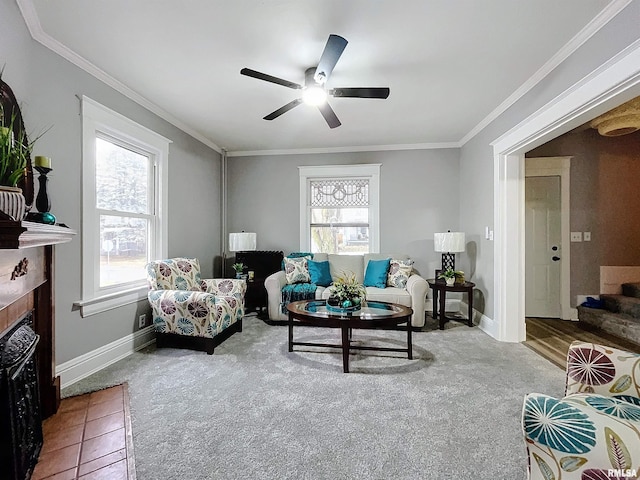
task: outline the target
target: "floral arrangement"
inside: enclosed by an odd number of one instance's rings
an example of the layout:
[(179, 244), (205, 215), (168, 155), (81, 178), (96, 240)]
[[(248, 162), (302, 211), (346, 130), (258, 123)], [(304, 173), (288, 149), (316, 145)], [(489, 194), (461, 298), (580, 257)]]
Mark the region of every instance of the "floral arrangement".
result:
[(331, 297), (338, 301), (339, 305), (345, 308), (359, 306), (366, 295), (366, 291), (363, 285), (357, 282), (355, 273), (351, 272), (341, 272), (340, 276), (333, 283), (332, 293)]

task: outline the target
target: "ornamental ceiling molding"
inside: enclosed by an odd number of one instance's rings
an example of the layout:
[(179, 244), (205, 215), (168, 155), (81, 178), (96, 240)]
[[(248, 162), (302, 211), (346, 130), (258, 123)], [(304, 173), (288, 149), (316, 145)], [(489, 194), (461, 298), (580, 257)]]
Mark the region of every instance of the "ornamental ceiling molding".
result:
[(593, 119), (589, 124), (591, 128), (597, 129), (600, 135), (608, 137), (615, 137), (630, 134), (640, 130), (640, 96), (633, 99)]

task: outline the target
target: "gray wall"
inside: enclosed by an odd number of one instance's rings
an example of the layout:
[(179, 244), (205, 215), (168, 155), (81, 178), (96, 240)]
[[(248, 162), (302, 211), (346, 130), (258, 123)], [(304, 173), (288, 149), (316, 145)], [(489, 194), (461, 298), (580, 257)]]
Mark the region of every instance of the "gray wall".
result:
[[(229, 159), (229, 231), (254, 230), (258, 233), (258, 248), (291, 251), (299, 249), (298, 165), (362, 163), (382, 163), (381, 208), (381, 250), (406, 252), (416, 259), (418, 269), (428, 276), (439, 263), (438, 255), (433, 251), (433, 233), (449, 229), (466, 231), (468, 251), (459, 256), (458, 264), (478, 286), (476, 305), (489, 317), (493, 317), (493, 242), (484, 239), (484, 226), (493, 226), (494, 160), (490, 143), (639, 38), (640, 1), (634, 0), (623, 12), (605, 26), (533, 89), (463, 146), (461, 150), (437, 150), (251, 157), (233, 157)], [(0, 0), (0, 65), (5, 65), (3, 78), (11, 85), (21, 103), (28, 131), (37, 133), (54, 126), (36, 145), (35, 153), (53, 157), (54, 170), (49, 183), (54, 212), (59, 220), (80, 231), (81, 180), (79, 95), (86, 95), (171, 139), (169, 193), (169, 255), (191, 255), (200, 257), (205, 275), (212, 275), (214, 258), (220, 253), (219, 155), (32, 40), (14, 0)], [(74, 358), (133, 332), (138, 311), (148, 309), (144, 302), (83, 319), (71, 306), (74, 301), (80, 299), (81, 241), (79, 234), (74, 242), (56, 247), (56, 341), (58, 364)], [(509, 75), (507, 67), (497, 75)]]
[[(493, 226), (494, 216), (494, 157), (491, 143), (590, 73), (640, 38), (640, 1), (634, 0), (631, 4), (587, 41), (566, 60), (512, 106), (506, 110), (462, 147), (460, 161), (460, 228), (467, 233), (468, 242), (476, 242), (477, 254), (471, 267), (476, 272), (475, 281), (479, 290), (475, 294), (483, 299), (486, 306), (485, 314), (492, 319), (494, 315), (494, 243), (484, 239), (484, 226)], [(509, 75), (508, 64), (503, 71), (498, 71), (495, 75)], [(546, 137), (530, 148), (535, 147), (551, 139)], [(567, 131), (558, 131), (558, 136)]]
[(415, 260), (417, 269), (429, 279), (440, 262), (439, 254), (434, 253), (433, 233), (458, 229), (459, 191), (458, 186), (459, 170), (457, 149), (440, 149), (326, 154), (231, 157), (228, 164), (229, 231), (257, 231), (257, 248), (263, 250), (283, 250), (285, 254), (300, 250), (299, 239), (300, 200), (298, 165), (332, 165), (378, 163), (382, 164), (380, 186), (380, 251), (387, 253), (406, 253)]
[(570, 193), (570, 231), (591, 231), (591, 242), (571, 243), (571, 305), (576, 306), (576, 295), (599, 294), (600, 265), (640, 265), (640, 188), (640, 132), (623, 136), (610, 138), (599, 135), (596, 130), (588, 129), (567, 133), (527, 153), (526, 157), (572, 156), (570, 176), (571, 180)]
[(59, 220), (79, 232), (73, 242), (56, 246), (55, 304), (56, 312), (56, 356), (58, 365), (132, 333), (137, 329), (137, 313), (149, 310), (146, 301), (85, 318), (72, 308), (73, 302), (81, 299), (81, 124), (79, 96), (85, 95), (172, 140), (169, 161), (169, 256), (188, 255), (200, 258), (204, 275), (212, 275), (214, 258), (220, 251), (219, 232), (220, 214), (220, 155), (34, 41), (30, 36), (16, 4), (11, 0), (0, 0), (0, 66), (4, 66), (3, 78), (12, 88), (21, 106), (27, 132), (38, 134), (52, 127), (35, 145), (34, 154), (52, 156), (53, 170), (48, 183), (53, 212)]

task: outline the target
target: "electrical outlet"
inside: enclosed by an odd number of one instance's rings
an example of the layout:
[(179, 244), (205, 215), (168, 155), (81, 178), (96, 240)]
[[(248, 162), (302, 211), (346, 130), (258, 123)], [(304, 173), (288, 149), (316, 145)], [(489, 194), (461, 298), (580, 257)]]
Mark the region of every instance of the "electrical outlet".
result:
[(582, 242), (582, 232), (571, 232), (570, 235), (570, 241), (573, 242)]
[(591, 241), (591, 232), (583, 232), (583, 239), (585, 242), (590, 241)]
[(145, 327), (146, 323), (146, 314), (141, 314), (139, 317), (139, 328), (141, 328)]

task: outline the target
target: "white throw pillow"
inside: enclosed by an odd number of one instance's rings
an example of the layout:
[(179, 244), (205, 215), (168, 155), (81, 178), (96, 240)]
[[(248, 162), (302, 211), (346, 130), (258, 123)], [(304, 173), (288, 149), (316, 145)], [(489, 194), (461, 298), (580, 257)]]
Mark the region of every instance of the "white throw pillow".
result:
[(391, 258), (389, 270), (387, 277), (387, 286), (399, 288), (405, 288), (409, 277), (411, 275), (413, 267), (413, 260), (400, 260)]
[(286, 279), (288, 284), (303, 283), (310, 283), (310, 275), (308, 269), (308, 257), (289, 258), (285, 257), (284, 262)]

